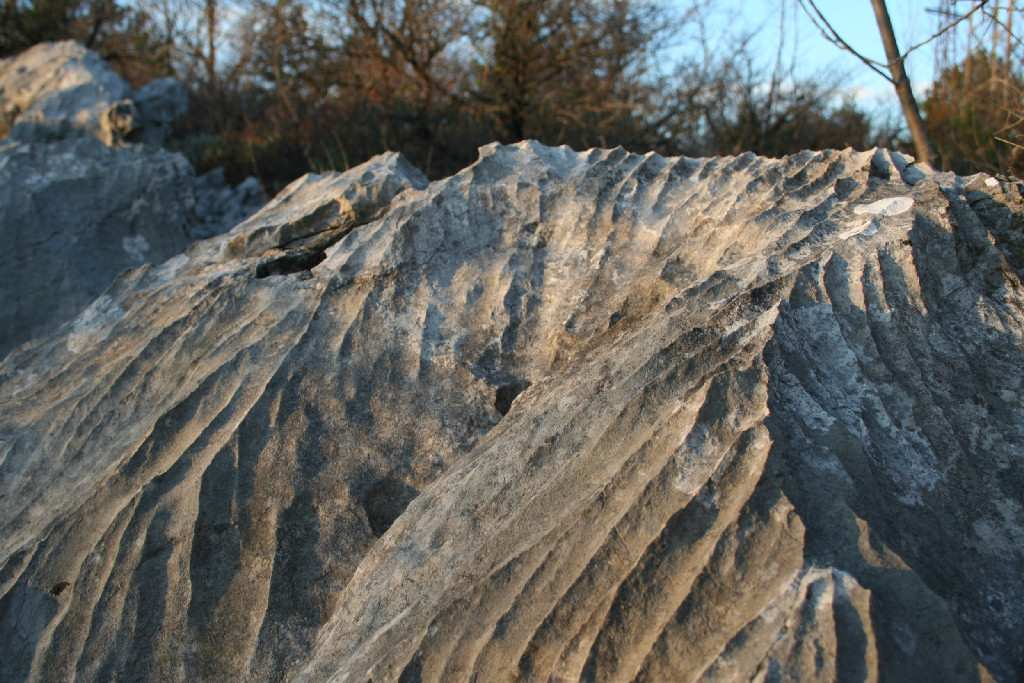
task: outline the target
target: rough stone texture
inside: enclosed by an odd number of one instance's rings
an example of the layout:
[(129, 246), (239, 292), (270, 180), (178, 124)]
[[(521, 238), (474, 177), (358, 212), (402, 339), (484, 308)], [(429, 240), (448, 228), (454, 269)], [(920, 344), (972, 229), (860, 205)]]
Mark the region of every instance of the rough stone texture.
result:
[[(163, 264), (133, 269), (59, 333), (12, 353), (0, 366), (0, 663), (2, 680), (619, 681), (780, 680), (1016, 681), (1024, 671), (1024, 403), (1023, 207), (1018, 186), (979, 176), (967, 179), (921, 171), (883, 151), (803, 153), (785, 158), (670, 159), (596, 150), (580, 153), (525, 144), (487, 147), (470, 169), (426, 187), (385, 159), (340, 176), (300, 180), (242, 235), (220, 235)], [(352, 196), (378, 197), (389, 206), (366, 206), (367, 223), (322, 220), (324, 209)], [(324, 226), (296, 240), (275, 224)], [(256, 234), (289, 235), (258, 253)], [(405, 190), (379, 192), (391, 179)]]
[(12, 138), (24, 142), (43, 142), (80, 135), (94, 137), (107, 145), (117, 145), (129, 140), (159, 145), (166, 140), (175, 121), (188, 110), (188, 96), (183, 84), (173, 78), (157, 79), (143, 86), (136, 92), (95, 53), (72, 41), (39, 44), (13, 57), (0, 61), (0, 115)]
[(197, 220), (189, 225), (189, 236), (194, 239), (202, 239), (223, 233), (246, 219), (262, 208), (266, 201), (266, 196), (258, 180), (254, 177), (249, 177), (237, 186), (230, 186), (225, 179), (223, 169), (218, 167), (196, 178), (194, 183), (196, 196), (195, 213)]
[(0, 231), (5, 247), (0, 253), (0, 356), (21, 343), (50, 332), (79, 313), (108, 287), (119, 273), (147, 262), (161, 262), (183, 251), (194, 239), (220, 233), (258, 208), (264, 195), (255, 180), (231, 189), (217, 173), (197, 178), (183, 156), (150, 146), (113, 149), (85, 136), (45, 143), (0, 142)]
[(98, 55), (72, 40), (55, 43), (41, 43), (12, 58), (0, 61), (0, 110), (11, 128), (10, 137), (27, 142), (46, 141), (80, 134), (94, 137), (109, 145), (121, 141), (135, 126), (136, 111), (131, 99), (131, 87), (109, 68)]
[(226, 184), (222, 173), (213, 172), (197, 178), (185, 158), (150, 145), (121, 145), (128, 134), (151, 143), (162, 141), (173, 120), (187, 104), (183, 87), (172, 79), (162, 79), (139, 90), (138, 108), (128, 97), (131, 89), (94, 54), (74, 42), (43, 43), (0, 63), (0, 108), (14, 125), (8, 140), (0, 142), (0, 237), (5, 245), (0, 255), (0, 357), (19, 344), (49, 332), (76, 315), (105, 290), (120, 272), (147, 262), (161, 262), (183, 251), (192, 240), (221, 233), (255, 212), (265, 199), (255, 178), (233, 188)]
[(396, 194), (408, 188), (424, 189), (428, 183), (426, 177), (399, 154), (387, 153), (344, 173), (306, 174), (289, 185), (264, 207), (230, 231), (230, 238), (226, 245), (226, 257), (257, 255), (317, 235), (339, 239), (354, 226), (369, 222), (387, 207)]
[(139, 115), (138, 125), (142, 128), (138, 136), (143, 143), (160, 145), (164, 143), (170, 134), (174, 123), (188, 111), (188, 94), (183, 84), (175, 78), (165, 77), (150, 82), (142, 87), (134, 94), (133, 99)]

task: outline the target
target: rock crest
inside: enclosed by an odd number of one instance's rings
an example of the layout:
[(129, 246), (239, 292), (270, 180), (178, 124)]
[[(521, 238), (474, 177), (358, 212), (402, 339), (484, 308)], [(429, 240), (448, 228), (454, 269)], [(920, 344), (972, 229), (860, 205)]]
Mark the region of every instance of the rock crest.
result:
[(1024, 633), (1024, 460), (1024, 315), (1020, 186), (927, 172), (884, 150), (689, 159), (524, 144), (485, 147), (477, 164), (428, 186), (395, 155), (340, 174), (301, 178), (251, 220), (162, 264), (132, 269), (60, 332), (12, 353), (0, 366), (0, 634), (0, 678), (7, 680), (308, 680), (312, 681), (625, 680), (1015, 680), (1022, 672)]

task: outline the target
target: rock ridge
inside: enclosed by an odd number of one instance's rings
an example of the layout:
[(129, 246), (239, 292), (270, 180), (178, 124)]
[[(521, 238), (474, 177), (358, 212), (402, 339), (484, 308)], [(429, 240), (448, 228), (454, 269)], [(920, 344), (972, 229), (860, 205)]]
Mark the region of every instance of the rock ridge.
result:
[(582, 680), (1016, 680), (1024, 668), (1024, 539), (1022, 205), (1018, 183), (932, 172), (886, 150), (807, 152), (785, 157), (666, 158), (617, 150), (576, 151), (528, 142), (484, 147), (475, 165), (431, 184), (396, 154), (379, 157), (348, 172), (300, 178), (251, 219), (163, 263), (134, 268), (58, 332), (12, 352), (0, 365), (0, 635), (0, 678), (15, 680), (296, 680), (329, 681)]

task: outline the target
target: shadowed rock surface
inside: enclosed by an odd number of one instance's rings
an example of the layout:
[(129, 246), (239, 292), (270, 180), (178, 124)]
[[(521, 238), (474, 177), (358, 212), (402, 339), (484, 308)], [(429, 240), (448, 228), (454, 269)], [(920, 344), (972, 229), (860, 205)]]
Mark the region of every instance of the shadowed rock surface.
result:
[(430, 185), (393, 154), (342, 174), (300, 179), (251, 221), (162, 264), (133, 269), (56, 334), (12, 353), (0, 366), (0, 680), (616, 681), (761, 680), (1015, 681), (1024, 671), (1024, 461), (1021, 197), (1017, 186), (991, 179), (926, 173), (885, 152), (810, 152), (772, 161), (752, 156), (694, 160), (522, 145), (485, 147), (476, 165)]
[[(196, 177), (186, 158), (151, 145), (162, 142), (173, 121), (187, 106), (186, 92), (174, 79), (161, 79), (141, 88), (137, 95), (96, 54), (73, 42), (39, 44), (16, 57), (0, 61), (0, 109), (13, 126), (8, 139), (0, 142), (0, 237), (5, 245), (0, 255), (0, 357), (19, 344), (45, 334), (76, 315), (105, 290), (119, 273), (147, 262), (161, 262), (183, 251), (192, 240), (220, 233), (252, 214), (263, 202), (263, 192), (254, 178), (233, 189), (225, 183), (222, 172)], [(143, 140), (147, 145), (123, 145), (127, 138)]]

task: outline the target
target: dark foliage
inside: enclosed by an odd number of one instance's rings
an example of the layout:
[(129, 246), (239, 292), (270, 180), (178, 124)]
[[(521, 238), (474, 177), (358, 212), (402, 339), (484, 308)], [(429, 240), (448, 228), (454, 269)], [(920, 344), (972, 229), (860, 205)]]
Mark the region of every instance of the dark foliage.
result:
[[(74, 38), (97, 50), (134, 84), (175, 72), (190, 89), (191, 106), (170, 144), (188, 156), (201, 172), (221, 165), (232, 182), (255, 174), (272, 193), (304, 172), (347, 168), (389, 148), (400, 150), (431, 177), (447, 176), (472, 162), (481, 144), (530, 138), (579, 148), (622, 146), (630, 150), (693, 155), (733, 154), (748, 150), (776, 157), (805, 148), (865, 147), (880, 139), (865, 113), (840, 97), (839, 79), (800, 80), (760, 67), (741, 42), (726, 56), (664, 68), (665, 47), (695, 15), (652, 0), (352, 0), (69, 0), (5, 0), (0, 27), (0, 54), (9, 55), (39, 41)], [(945, 163), (960, 171), (1019, 163), (1012, 149), (979, 143), (1005, 127), (1005, 112), (976, 98), (965, 108), (961, 96), (968, 89), (961, 70), (944, 74), (925, 106), (931, 134)], [(972, 70), (981, 79), (983, 65)]]

